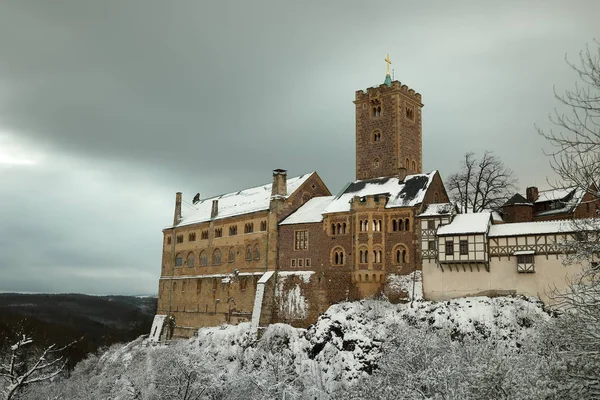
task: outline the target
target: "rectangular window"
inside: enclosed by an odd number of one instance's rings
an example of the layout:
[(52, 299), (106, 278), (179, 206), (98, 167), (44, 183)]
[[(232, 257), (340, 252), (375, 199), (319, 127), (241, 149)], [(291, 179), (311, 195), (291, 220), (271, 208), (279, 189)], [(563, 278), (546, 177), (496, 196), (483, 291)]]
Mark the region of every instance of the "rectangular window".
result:
[(427, 224), (428, 229), (435, 229), (435, 221), (433, 220), (429, 220), (428, 219)]
[(222, 237), (222, 228), (219, 228), (215, 229), (215, 238), (218, 238)]
[(306, 267), (310, 267), (311, 265), (311, 260), (312, 259), (308, 258), (305, 261), (305, 265)]
[(189, 232), (188, 241), (193, 242), (191, 241), (196, 241), (196, 233), (194, 232), (190, 233)]
[(171, 236), (168, 236), (167, 239), (167, 245), (171, 245), (172, 241)]
[(183, 243), (183, 240), (184, 236), (182, 235), (177, 235), (176, 240), (177, 243)]
[(454, 254), (453, 241), (446, 241), (445, 244), (445, 254), (448, 255), (452, 255)]
[(235, 226), (230, 226), (229, 229), (229, 236), (233, 236), (237, 235), (237, 225), (233, 225)]
[(206, 230), (201, 232), (201, 239), (203, 240), (207, 240), (208, 238), (208, 230)]
[(296, 267), (296, 259), (291, 259), (291, 267)]
[(533, 264), (534, 260), (534, 258), (533, 254), (527, 254), (525, 255), (518, 255), (517, 258), (517, 263), (520, 264)]
[(308, 233), (307, 229), (302, 231), (295, 231), (295, 247), (294, 245), (295, 250), (306, 250), (308, 247)]
[(266, 221), (262, 221), (260, 224), (260, 230), (262, 231), (266, 231), (267, 229), (267, 223)]
[(298, 267), (303, 267), (303, 259), (298, 259)]
[(436, 242), (435, 240), (431, 240), (429, 241), (428, 242), (428, 250), (435, 250), (436, 248)]
[(460, 240), (459, 245), (459, 251), (460, 255), (468, 255), (468, 241), (466, 240)]

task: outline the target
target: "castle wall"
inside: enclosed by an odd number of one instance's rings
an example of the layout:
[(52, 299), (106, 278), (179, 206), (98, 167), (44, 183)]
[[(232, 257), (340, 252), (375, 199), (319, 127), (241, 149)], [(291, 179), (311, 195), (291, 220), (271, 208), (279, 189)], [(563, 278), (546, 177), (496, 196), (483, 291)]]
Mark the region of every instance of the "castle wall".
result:
[(482, 266), (473, 266), (472, 272), (468, 265), (464, 271), (462, 267), (454, 267), (450, 271), (445, 265), (443, 272), (435, 260), (425, 260), (423, 264), (423, 287), (424, 297), (429, 300), (444, 300), (466, 296), (519, 294), (529, 296), (538, 296), (545, 304), (553, 304), (552, 295), (554, 286), (560, 291), (567, 288), (566, 278), (573, 276), (581, 271), (581, 266), (573, 266), (565, 267), (562, 263), (562, 256), (552, 255), (534, 255), (535, 273), (520, 273), (517, 269), (517, 256), (494, 258), (490, 259), (489, 272)]

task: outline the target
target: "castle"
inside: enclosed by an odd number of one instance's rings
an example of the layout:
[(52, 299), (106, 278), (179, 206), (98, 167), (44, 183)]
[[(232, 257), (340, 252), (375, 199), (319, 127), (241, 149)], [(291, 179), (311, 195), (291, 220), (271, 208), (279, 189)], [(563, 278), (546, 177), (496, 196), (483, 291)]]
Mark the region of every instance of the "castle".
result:
[[(191, 337), (199, 327), (251, 322), (256, 329), (278, 321), (305, 328), (333, 303), (362, 299), (380, 293), (389, 276), (423, 270), (425, 295), (435, 299), (494, 292), (521, 292), (513, 277), (499, 286), (490, 277), (491, 239), (496, 238), (496, 256), (507, 259), (524, 256), (528, 262), (542, 239), (513, 232), (508, 235), (525, 237), (524, 245), (490, 233), (494, 221), (490, 213), (457, 216), (438, 171), (422, 173), (422, 99), (420, 94), (390, 77), (388, 57), (388, 70), (383, 84), (356, 92), (354, 101), (356, 124), (356, 179), (334, 197), (316, 172), (288, 179), (286, 170), (274, 169), (271, 183), (206, 199), (197, 194), (190, 203), (184, 202), (181, 193), (176, 193), (174, 223), (163, 230), (163, 245), (157, 316), (150, 337)], [(507, 222), (524, 222), (550, 215), (539, 200), (536, 188), (528, 188), (528, 200), (517, 194), (504, 205)], [(537, 235), (557, 235), (556, 226), (551, 226)], [(545, 246), (545, 256), (558, 254), (556, 247)], [(465, 272), (459, 279), (452, 277), (452, 270)], [(525, 292), (535, 295), (537, 288)], [(560, 192), (553, 197), (572, 194)], [(522, 272), (515, 265), (514, 274)], [(473, 275), (465, 280), (468, 270)]]

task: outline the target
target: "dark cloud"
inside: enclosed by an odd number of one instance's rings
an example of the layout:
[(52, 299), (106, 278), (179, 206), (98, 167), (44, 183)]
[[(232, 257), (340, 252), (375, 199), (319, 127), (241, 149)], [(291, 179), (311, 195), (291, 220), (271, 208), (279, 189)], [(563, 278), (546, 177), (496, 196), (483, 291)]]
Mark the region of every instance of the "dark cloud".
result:
[(565, 52), (574, 57), (596, 34), (600, 4), (589, 2), (501, 3), (461, 2), (281, 2), (111, 1), (5, 2), (0, 9), (0, 136), (9, 137), (25, 156), (38, 157), (36, 165), (1, 166), (3, 211), (0, 215), (0, 290), (80, 291), (97, 293), (155, 291), (160, 264), (160, 231), (171, 219), (174, 192), (181, 189), (188, 198), (198, 191), (210, 195), (268, 182), (272, 168), (287, 168), (293, 175), (317, 170), (334, 193), (354, 175), (354, 91), (383, 82), (385, 53), (391, 53), (395, 77), (424, 95), (424, 169), (440, 169), (444, 178), (456, 169), (460, 155), (467, 151), (493, 150), (519, 174), (522, 185), (542, 184), (550, 172), (532, 123), (543, 122), (555, 104), (551, 87), (570, 88), (576, 77), (563, 62)]

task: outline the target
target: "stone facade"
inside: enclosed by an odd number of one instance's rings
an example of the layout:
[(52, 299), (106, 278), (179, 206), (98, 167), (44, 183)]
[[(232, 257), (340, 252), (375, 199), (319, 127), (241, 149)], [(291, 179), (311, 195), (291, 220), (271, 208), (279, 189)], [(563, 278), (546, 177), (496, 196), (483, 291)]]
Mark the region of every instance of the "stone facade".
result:
[[(289, 196), (273, 196), (268, 210), (171, 228), (163, 230), (163, 250), (157, 314), (169, 315), (175, 318), (174, 336), (190, 336), (198, 327), (251, 321), (258, 279), (268, 270), (275, 270), (277, 265), (278, 223), (312, 197), (331, 194), (317, 174), (313, 174), (302, 186)], [(274, 192), (282, 191), (282, 183), (278, 181), (285, 178), (285, 171), (275, 170), (273, 187)], [(181, 195), (177, 194), (175, 220), (181, 207)]]
[[(189, 224), (182, 217), (182, 194), (177, 193), (173, 227), (164, 230), (163, 255), (157, 314), (169, 316), (174, 323), (172, 336), (189, 337), (200, 327), (251, 321), (259, 327), (280, 321), (305, 328), (331, 305), (338, 302), (364, 298), (382, 293), (388, 274), (407, 274), (421, 267), (420, 232), (416, 217), (428, 204), (448, 202), (448, 197), (438, 172), (416, 178), (413, 196), (422, 189), (420, 200), (409, 205), (389, 207), (390, 192), (352, 198), (347, 211), (324, 212), (317, 223), (280, 224), (283, 220), (312, 198), (331, 194), (316, 173), (292, 193), (286, 193), (285, 170), (274, 170), (269, 208), (223, 218), (219, 217), (219, 199), (214, 199), (209, 219)], [(356, 92), (356, 177), (361, 180), (391, 176), (406, 187), (406, 174), (420, 174), (422, 169), (421, 95), (387, 76), (386, 84)], [(370, 183), (357, 181), (354, 185), (363, 186)]]
[(383, 84), (378, 87), (357, 91), (355, 96), (356, 132), (356, 179), (368, 179), (386, 176), (392, 176), (404, 173), (422, 173), (422, 139), (421, 110), (423, 106), (420, 94), (397, 81), (393, 81), (390, 85)]

